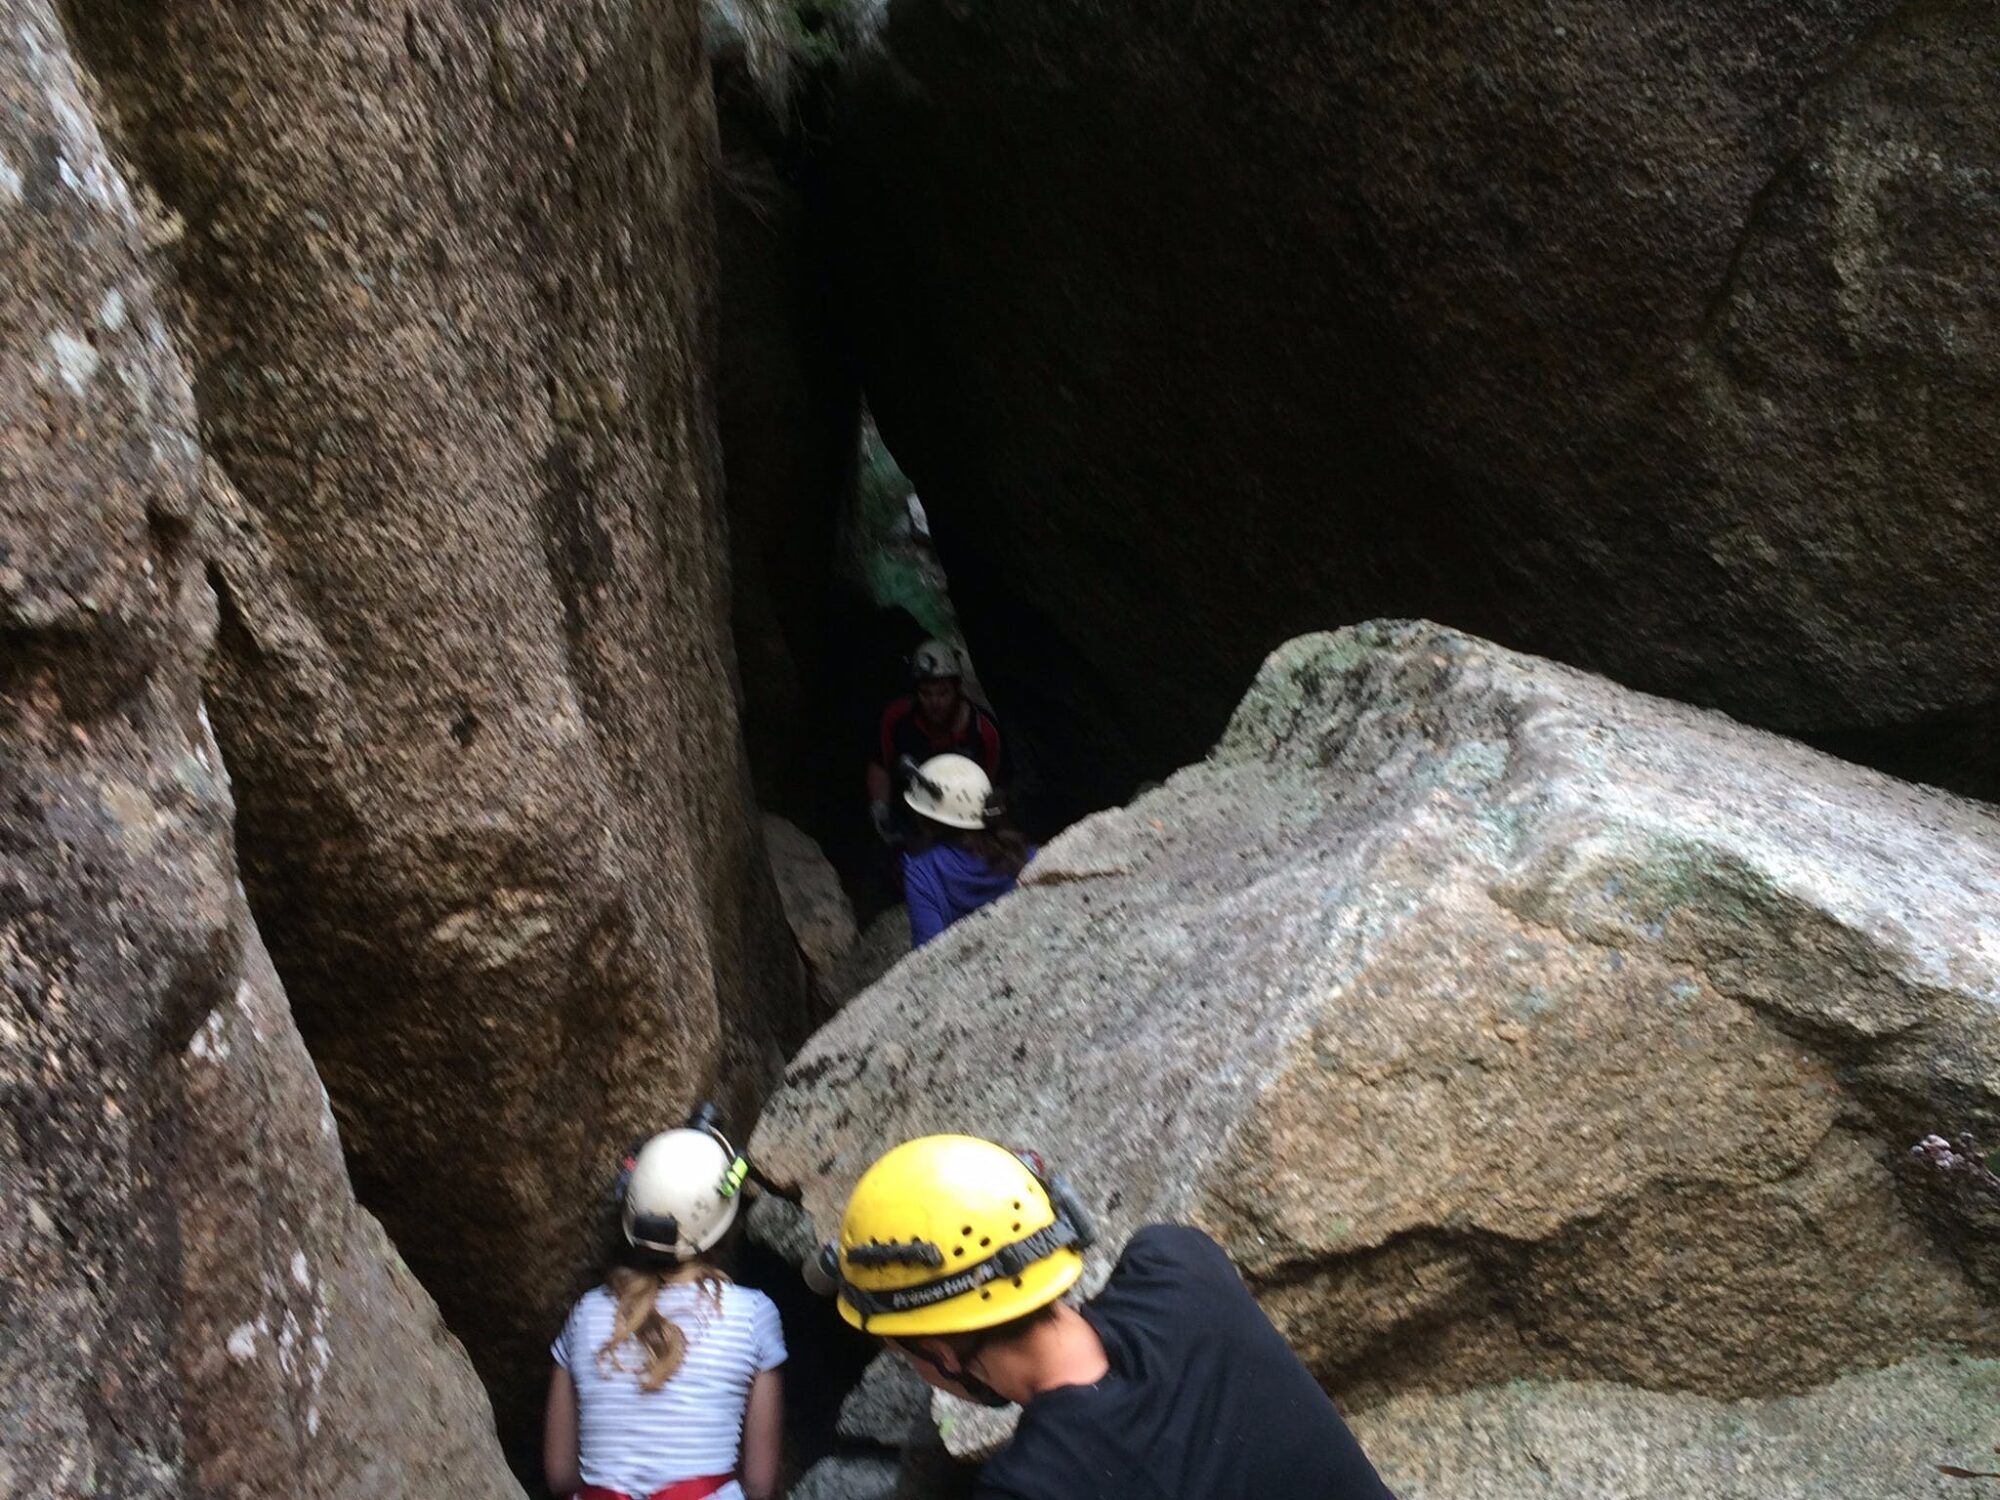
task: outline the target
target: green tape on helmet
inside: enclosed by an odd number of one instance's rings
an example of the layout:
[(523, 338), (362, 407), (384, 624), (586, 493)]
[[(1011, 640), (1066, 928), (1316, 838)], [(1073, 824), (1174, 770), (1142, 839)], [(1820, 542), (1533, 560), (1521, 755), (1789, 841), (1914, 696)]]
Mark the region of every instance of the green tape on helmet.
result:
[(733, 1197), (739, 1192), (747, 1179), (750, 1167), (749, 1160), (738, 1154), (732, 1161), (716, 1188), (718, 1196), (725, 1199)]

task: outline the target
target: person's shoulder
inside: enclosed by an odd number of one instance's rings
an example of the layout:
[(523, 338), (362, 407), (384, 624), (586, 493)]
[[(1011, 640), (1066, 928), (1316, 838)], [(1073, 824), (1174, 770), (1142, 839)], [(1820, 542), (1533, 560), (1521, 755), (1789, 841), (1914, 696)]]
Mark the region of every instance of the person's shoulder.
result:
[(1155, 1223), (1143, 1227), (1132, 1235), (1119, 1259), (1119, 1271), (1227, 1273), (1232, 1279), (1240, 1279), (1226, 1251), (1206, 1233), (1190, 1225), (1169, 1223)]
[(761, 1290), (743, 1285), (732, 1280), (723, 1283), (724, 1304), (733, 1311), (740, 1310), (743, 1314), (756, 1316), (775, 1315), (776, 1305), (773, 1299)]
[(942, 842), (928, 851), (938, 868), (966, 877), (973, 877), (988, 873), (989, 866), (980, 855), (955, 842)]
[(607, 1286), (600, 1284), (578, 1297), (572, 1305), (565, 1321), (565, 1330), (607, 1328), (615, 1321), (616, 1309), (615, 1300)]
[[(981, 1470), (969, 1500), (1042, 1500), (1051, 1496), (1069, 1496), (1068, 1488), (1049, 1490), (1033, 1487), (1024, 1488), (1018, 1484), (996, 1475), (995, 1471), (999, 1458), (988, 1460)], [(1000, 1457), (1004, 1457), (1007, 1450), (1003, 1448)]]
[(914, 712), (914, 699), (907, 695), (890, 700), (883, 709), (881, 721), (885, 728), (898, 724)]
[(1226, 1253), (1216, 1241), (1200, 1229), (1188, 1224), (1165, 1222), (1157, 1222), (1143, 1226), (1133, 1234), (1128, 1242), (1128, 1249), (1159, 1249), (1173, 1252), (1206, 1254), (1226, 1257)]
[(1186, 1248), (1199, 1248), (1206, 1245), (1220, 1256), (1223, 1247), (1191, 1224), (1165, 1224), (1146, 1224), (1135, 1229), (1128, 1243), (1137, 1246), (1156, 1244)]
[(1092, 1319), (1122, 1339), (1149, 1345), (1169, 1360), (1179, 1360), (1192, 1345), (1237, 1337), (1261, 1317), (1250, 1292), (1222, 1247), (1201, 1231), (1185, 1225), (1157, 1224), (1138, 1230), (1127, 1243), (1103, 1289), (1085, 1306)]

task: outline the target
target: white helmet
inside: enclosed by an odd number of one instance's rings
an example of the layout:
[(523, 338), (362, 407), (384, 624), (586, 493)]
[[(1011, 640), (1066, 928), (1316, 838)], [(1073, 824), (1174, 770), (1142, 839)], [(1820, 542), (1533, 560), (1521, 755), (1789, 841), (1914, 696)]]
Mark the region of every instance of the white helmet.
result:
[(933, 821), (955, 828), (977, 830), (987, 826), (994, 791), (988, 775), (976, 762), (959, 754), (944, 754), (931, 758), (913, 771), (903, 799), (915, 812)]
[(963, 672), (959, 654), (953, 646), (941, 640), (927, 639), (919, 645), (910, 658), (911, 676), (917, 682), (941, 679), (956, 679), (962, 677)]
[(625, 1236), (633, 1246), (685, 1261), (712, 1248), (729, 1229), (737, 1213), (748, 1164), (716, 1129), (693, 1124), (655, 1135), (640, 1148), (629, 1171), (622, 1202), (622, 1223)]

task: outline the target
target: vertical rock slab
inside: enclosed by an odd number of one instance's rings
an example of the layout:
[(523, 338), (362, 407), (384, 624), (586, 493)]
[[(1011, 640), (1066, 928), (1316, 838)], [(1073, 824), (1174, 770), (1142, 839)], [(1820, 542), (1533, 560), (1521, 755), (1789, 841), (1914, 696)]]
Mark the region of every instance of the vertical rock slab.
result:
[(1966, 792), (2000, 797), (2000, 467), (1990, 435), (2000, 417), (2000, 195), (1990, 146), (2000, 128), (2000, 16), (1987, 0), (1428, 0), (1390, 6), (1263, 0), (1228, 4), (898, 1), (857, 67), (832, 159), (872, 408), (927, 503), (982, 675), (1055, 786), (1096, 807), (1204, 752), (1263, 655), (1288, 636), (1380, 615), (1423, 615)]
[(342, 1124), (356, 1184), (472, 1349), (512, 1431), (531, 1430), (549, 1337), (584, 1265), (611, 1154), (721, 1082), (745, 1106), (803, 1018), (802, 982), (759, 845), (736, 723), (708, 367), (713, 339), (709, 160), (714, 132), (698, 24), (688, 4), (449, 3), (408, 9), (290, 0), (249, 9), (215, 0), (82, 7), (128, 133), (184, 229), (175, 250), (213, 457), (211, 552), (223, 610), (213, 703), (241, 799), (246, 885)]
[(180, 1267), (176, 1351), (182, 1432), (202, 1493), (248, 1500), (283, 1494), (364, 1498), (395, 1494), (519, 1499), (494, 1434), (492, 1409), (462, 1346), (374, 1219), (354, 1202), (331, 1109), (239, 893), (232, 907), (247, 942), (234, 995), (212, 1010), (166, 1073), (166, 1089), (181, 1130), (165, 1175), (178, 1215)]
[(199, 692), (215, 614), (193, 539), (203, 476), (192, 397), (144, 265), (142, 215), (106, 149), (57, 11), (40, 0), (0, 2), (0, 500), (0, 1434), (0, 1493), (165, 1496), (519, 1496), (501, 1462), (485, 1400), (468, 1363), (373, 1222), (355, 1207), (323, 1097), (245, 909), (232, 855), (232, 801)]
[(860, 937), (851, 903), (825, 853), (810, 837), (782, 818), (767, 814), (763, 820), (763, 835), (789, 927), (805, 965), (815, 1018), (823, 1019), (836, 1011), (845, 994), (840, 987), (841, 976)]

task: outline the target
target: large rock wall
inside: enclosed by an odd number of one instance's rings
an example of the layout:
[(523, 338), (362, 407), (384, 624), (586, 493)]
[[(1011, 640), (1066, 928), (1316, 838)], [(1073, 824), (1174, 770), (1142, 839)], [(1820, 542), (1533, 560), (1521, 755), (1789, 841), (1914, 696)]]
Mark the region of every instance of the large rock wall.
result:
[[(1497, 1432), (1533, 1431), (1535, 1398), (1507, 1381), (1554, 1383), (1578, 1431), (1633, 1410), (1689, 1459), (1634, 1476), (1630, 1495), (1669, 1496), (1725, 1464), (1717, 1443), (1735, 1432), (1748, 1445), (1840, 1419), (1852, 1393), (1792, 1406), (1777, 1399), (1950, 1348), (2000, 1355), (2000, 1283), (1983, 1245), (1993, 1209), (1910, 1155), (1927, 1134), (2000, 1139), (2000, 817), (1728, 722), (1430, 625), (1401, 623), (1301, 639), (1273, 656), (1212, 757), (1129, 806), (1092, 818), (1046, 846), (1016, 893), (953, 928), (853, 1000), (796, 1058), (752, 1140), (757, 1160), (830, 1233), (848, 1187), (880, 1150), (911, 1135), (956, 1128), (1042, 1149), (1072, 1176), (1108, 1231), (1085, 1276), (1098, 1279), (1133, 1228), (1157, 1218), (1193, 1220), (1222, 1240), (1303, 1358), (1349, 1404), (1445, 1422), (1395, 1445), (1406, 1456), (1438, 1443), (1428, 1494), (1449, 1495)], [(1928, 1408), (1939, 1463), (1990, 1445), (1991, 1358), (1876, 1381), (1894, 1411)], [(1928, 1493), (1886, 1467), (1922, 1445), (1910, 1442), (1839, 1489), (1825, 1464), (1803, 1495)], [(1623, 1402), (1601, 1385), (1703, 1398)], [(1415, 1397), (1452, 1390), (1494, 1393), (1445, 1408)]]
[(907, 0), (857, 61), (831, 160), (872, 409), (928, 504), (982, 676), (1075, 807), (1097, 806), (1203, 753), (1261, 657), (1286, 636), (1381, 614), (1422, 614), (1963, 790), (2000, 795), (1999, 281), (1989, 249), (2000, 223), (1991, 143), (2000, 130), (2000, 16), (1981, 0), (1436, 0), (1390, 6), (1263, 0), (1231, 5)]
[(759, 845), (736, 721), (712, 407), (711, 108), (697, 22), (689, 5), (459, 2), (406, 9), (295, 0), (249, 8), (213, 0), (134, 8), (102, 1), (77, 6), (128, 138), (161, 196), (214, 459), (203, 537), (223, 609), (212, 705), (238, 786), (247, 889), (339, 1115), (357, 1186), (468, 1342), (512, 1432), (531, 1433), (550, 1334), (597, 1249), (591, 1234), (614, 1152), (722, 1081), (743, 1110), (803, 1024), (802, 982)]
[(200, 672), (212, 642), (216, 609), (194, 544), (203, 477), (194, 402), (144, 259), (145, 226), (127, 181), (107, 152), (61, 19), (43, 0), (0, 2), (0, 496), (0, 1433), (0, 1494), (121, 1496), (519, 1497), (501, 1462), (485, 1398), (457, 1342), (351, 1194), (332, 1118), (236, 883), (230, 787), (202, 705)]

